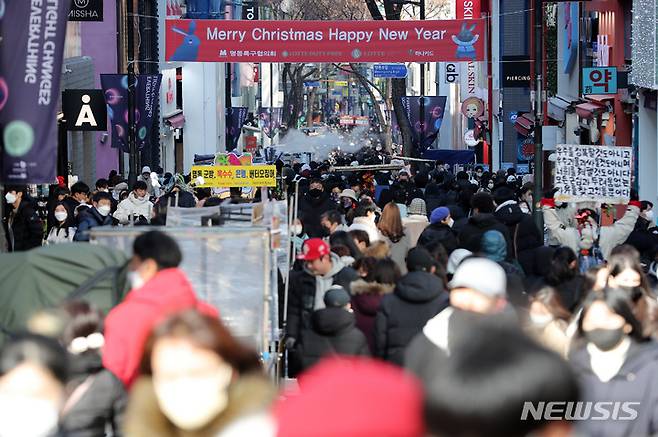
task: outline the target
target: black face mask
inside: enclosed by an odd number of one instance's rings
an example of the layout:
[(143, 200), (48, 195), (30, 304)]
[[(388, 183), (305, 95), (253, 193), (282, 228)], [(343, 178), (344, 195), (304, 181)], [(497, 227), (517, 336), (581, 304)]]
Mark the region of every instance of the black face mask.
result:
[(599, 349), (603, 351), (607, 351), (611, 350), (621, 342), (625, 335), (622, 327), (617, 329), (595, 329), (584, 333), (587, 340), (593, 344)]
[(309, 191), (309, 195), (312, 197), (317, 199), (318, 198), (322, 196), (323, 191), (319, 189), (312, 189), (310, 190)]
[(323, 226), (321, 228), (321, 233), (320, 237), (322, 238), (329, 237), (331, 234), (331, 232), (327, 227)]

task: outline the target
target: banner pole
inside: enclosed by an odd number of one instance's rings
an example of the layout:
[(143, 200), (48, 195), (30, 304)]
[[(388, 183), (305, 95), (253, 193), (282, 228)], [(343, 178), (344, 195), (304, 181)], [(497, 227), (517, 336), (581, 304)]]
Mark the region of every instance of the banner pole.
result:
[(135, 137), (135, 120), (134, 116), (135, 106), (135, 69), (134, 64), (135, 60), (134, 39), (134, 30), (135, 20), (133, 0), (127, 0), (127, 16), (129, 16), (127, 34), (128, 56), (128, 133), (129, 155), (129, 176), (128, 174), (129, 189), (133, 187), (137, 180), (137, 151)]

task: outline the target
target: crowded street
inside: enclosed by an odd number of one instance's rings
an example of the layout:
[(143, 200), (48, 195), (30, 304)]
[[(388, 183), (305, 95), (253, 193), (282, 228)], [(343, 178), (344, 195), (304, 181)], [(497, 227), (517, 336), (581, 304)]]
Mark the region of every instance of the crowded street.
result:
[(658, 9), (654, 0), (537, 1), (533, 0), (0, 0), (0, 437), (640, 437), (658, 435), (658, 218), (652, 208), (658, 200), (658, 38)]

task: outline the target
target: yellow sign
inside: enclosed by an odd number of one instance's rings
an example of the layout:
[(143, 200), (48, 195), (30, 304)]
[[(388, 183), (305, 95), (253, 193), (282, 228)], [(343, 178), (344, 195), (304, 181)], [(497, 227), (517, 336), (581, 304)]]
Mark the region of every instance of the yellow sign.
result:
[(334, 81), (334, 85), (337, 86), (347, 87), (348, 86), (348, 82), (346, 81)]
[(272, 187), (276, 186), (276, 166), (271, 165), (239, 166), (233, 165), (231, 166), (193, 166), (191, 172), (191, 179), (194, 180), (201, 176), (205, 182), (197, 187), (207, 188), (230, 187)]

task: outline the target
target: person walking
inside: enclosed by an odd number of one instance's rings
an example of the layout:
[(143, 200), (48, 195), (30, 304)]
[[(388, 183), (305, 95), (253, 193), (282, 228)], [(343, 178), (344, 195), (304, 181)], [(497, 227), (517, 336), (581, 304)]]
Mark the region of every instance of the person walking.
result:
[(416, 247), (419, 237), (430, 224), (427, 215), (426, 202), (420, 198), (414, 198), (408, 208), (408, 216), (402, 220), (405, 234), (409, 235), (410, 244), (412, 248)]
[(380, 220), (377, 226), (382, 236), (382, 241), (388, 244), (391, 257), (396, 264), (403, 275), (407, 273), (406, 262), (407, 253), (412, 247), (409, 236), (405, 234), (399, 209), (396, 203), (390, 202), (384, 208)]
[(111, 198), (109, 193), (101, 192), (94, 193), (92, 200), (92, 207), (82, 213), (78, 220), (79, 224), (74, 237), (74, 241), (89, 241), (90, 237), (89, 232), (92, 228), (103, 226), (108, 226), (112, 224), (112, 219), (109, 214), (111, 210)]
[(45, 242), (46, 245), (51, 245), (72, 242), (76, 233), (76, 229), (73, 225), (74, 219), (67, 206), (64, 202), (58, 202), (54, 208), (54, 224), (47, 236)]
[(120, 202), (113, 216), (121, 225), (134, 224), (149, 224), (153, 216), (153, 204), (148, 200), (146, 183), (142, 181), (137, 181), (127, 199)]
[(13, 252), (26, 251), (39, 246), (42, 244), (44, 230), (42, 221), (37, 212), (35, 204), (32, 198), (28, 195), (26, 186), (6, 186), (5, 200), (8, 207), (5, 210), (5, 216), (3, 222), (8, 242), (8, 251)]

